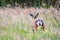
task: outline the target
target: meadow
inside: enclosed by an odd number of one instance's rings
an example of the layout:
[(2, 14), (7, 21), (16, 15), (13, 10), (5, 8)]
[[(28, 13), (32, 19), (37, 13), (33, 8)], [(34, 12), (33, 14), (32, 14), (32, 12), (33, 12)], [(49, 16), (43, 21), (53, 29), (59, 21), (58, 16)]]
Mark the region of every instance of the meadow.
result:
[[(43, 8), (32, 8), (34, 7), (28, 8), (22, 8), (24, 9), (17, 7), (19, 8), (15, 7), (17, 8), (0, 8), (0, 40), (60, 40), (60, 17), (59, 19), (60, 15), (60, 10), (58, 10), (52, 7), (47, 9)], [(44, 21), (45, 27), (45, 31), (43, 31), (39, 28), (41, 27), (38, 27), (38, 31), (36, 31), (33, 33), (31, 29), (32, 29), (30, 23), (31, 25), (32, 20), (31, 22), (32, 19), (29, 15), (30, 12), (34, 14), (39, 13), (39, 14), (38, 18), (42, 19)]]

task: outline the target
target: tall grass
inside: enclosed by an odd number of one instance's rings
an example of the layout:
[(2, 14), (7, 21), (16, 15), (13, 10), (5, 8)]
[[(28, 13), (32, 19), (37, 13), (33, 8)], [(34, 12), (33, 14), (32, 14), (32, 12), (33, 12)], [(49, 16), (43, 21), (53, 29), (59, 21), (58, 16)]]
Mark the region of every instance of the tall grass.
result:
[[(40, 14), (39, 18), (41, 17), (41, 18), (44, 21), (44, 24), (45, 24), (45, 31), (43, 31), (40, 29), (40, 27), (38, 27), (38, 31), (35, 31), (34, 33), (32, 32), (30, 23), (32, 23), (30, 22), (32, 19), (30, 18), (30, 16), (25, 16), (25, 15), (20, 13), (18, 16), (19, 16), (18, 19), (14, 20), (10, 14), (7, 15), (7, 16), (5, 16), (4, 17), (0, 15), (0, 21), (1, 23), (0, 23), (0, 40), (59, 40), (60, 37), (58, 39), (58, 35), (60, 35), (59, 33), (56, 33), (56, 31), (59, 32), (59, 29), (58, 30), (56, 28), (60, 28), (56, 26), (60, 26), (58, 23), (58, 22), (56, 22), (56, 20), (53, 17), (50, 16), (50, 14), (49, 15), (48, 14), (44, 14), (44, 13)], [(54, 29), (55, 28), (55, 29)]]

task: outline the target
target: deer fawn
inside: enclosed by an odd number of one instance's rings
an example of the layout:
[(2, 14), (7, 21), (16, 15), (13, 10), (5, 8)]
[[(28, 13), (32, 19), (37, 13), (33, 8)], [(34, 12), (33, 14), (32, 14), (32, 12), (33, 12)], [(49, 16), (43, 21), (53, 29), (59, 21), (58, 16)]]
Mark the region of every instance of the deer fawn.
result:
[(45, 25), (44, 27), (44, 22), (42, 20), (38, 19), (37, 18), (39, 14), (38, 12), (34, 17), (34, 15), (30, 13), (29, 15), (33, 18), (31, 26), (32, 26), (32, 31), (35, 32), (33, 31), (37, 30), (38, 26), (41, 26), (41, 28), (44, 32)]

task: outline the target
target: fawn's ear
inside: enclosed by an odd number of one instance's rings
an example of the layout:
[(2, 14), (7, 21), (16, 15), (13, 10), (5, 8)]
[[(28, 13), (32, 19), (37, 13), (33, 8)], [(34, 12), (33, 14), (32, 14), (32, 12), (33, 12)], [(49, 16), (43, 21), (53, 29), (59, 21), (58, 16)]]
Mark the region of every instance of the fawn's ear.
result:
[(35, 18), (37, 18), (39, 14), (38, 12), (35, 16)]
[(30, 13), (29, 12), (30, 17), (31, 15), (33, 19), (34, 17), (34, 15)]

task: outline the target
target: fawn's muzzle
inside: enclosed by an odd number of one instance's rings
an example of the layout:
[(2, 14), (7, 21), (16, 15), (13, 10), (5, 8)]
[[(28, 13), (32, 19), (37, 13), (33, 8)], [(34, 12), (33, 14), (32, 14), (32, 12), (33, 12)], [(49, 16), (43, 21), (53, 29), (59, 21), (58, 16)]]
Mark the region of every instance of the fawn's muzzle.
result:
[(43, 20), (38, 19), (37, 18), (36, 23), (37, 26), (41, 26), (43, 24), (42, 21)]

